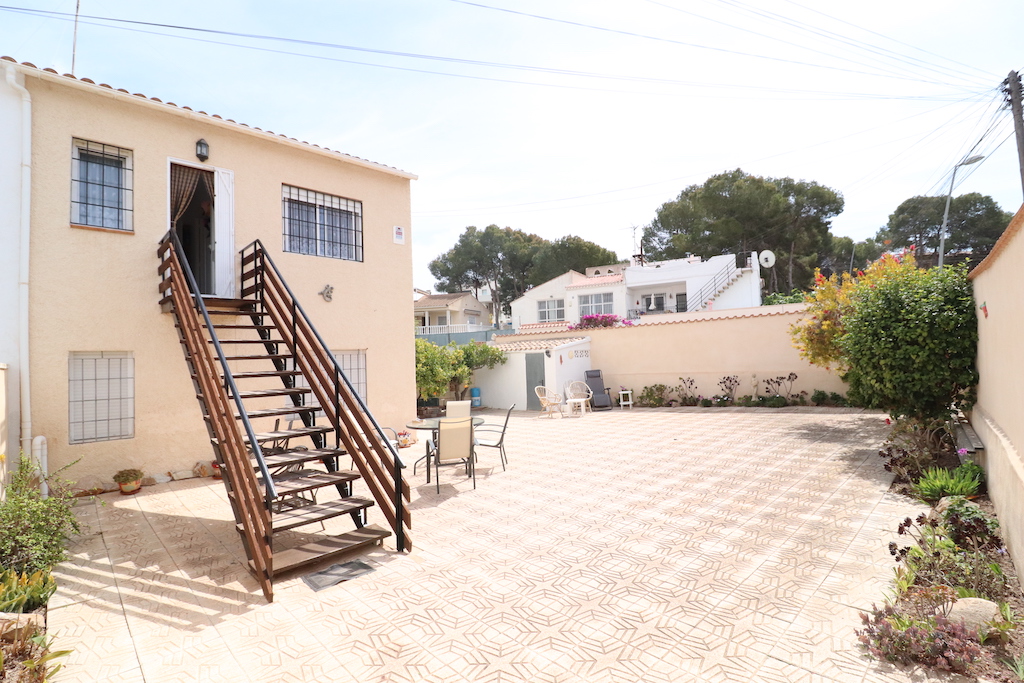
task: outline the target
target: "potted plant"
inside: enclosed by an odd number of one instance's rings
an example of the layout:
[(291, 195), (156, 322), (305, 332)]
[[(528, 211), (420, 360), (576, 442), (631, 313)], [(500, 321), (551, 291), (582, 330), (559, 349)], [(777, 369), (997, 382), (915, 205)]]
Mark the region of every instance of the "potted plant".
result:
[(141, 488), (141, 482), (145, 474), (140, 470), (132, 468), (118, 471), (113, 477), (114, 482), (118, 484), (122, 495), (131, 495), (137, 493)]

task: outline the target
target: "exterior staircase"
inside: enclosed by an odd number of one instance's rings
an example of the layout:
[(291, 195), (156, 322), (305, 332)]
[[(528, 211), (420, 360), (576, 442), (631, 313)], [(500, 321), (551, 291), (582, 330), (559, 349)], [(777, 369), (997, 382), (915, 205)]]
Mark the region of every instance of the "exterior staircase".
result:
[(746, 267), (742, 269), (738, 268), (733, 260), (727, 263), (711, 280), (704, 284), (694, 297), (687, 297), (687, 312), (703, 310), (726, 290), (742, 277), (744, 272), (751, 272), (752, 266), (750, 259), (748, 258)]
[[(274, 578), (380, 542), (394, 532), (398, 550), (410, 550), (409, 487), (401, 475), (402, 464), (390, 441), (353, 388), (259, 241), (242, 250), (242, 299), (213, 299), (201, 296), (177, 236), (171, 230), (158, 247), (161, 305), (174, 314), (178, 332), (251, 572), (255, 575), (268, 601), (272, 601)], [(352, 519), (354, 530), (338, 535), (315, 534), (297, 529), (347, 515)], [(378, 506), (390, 529), (367, 524), (366, 510)], [(369, 491), (366, 498), (353, 494), (358, 481)], [(354, 469), (340, 470), (342, 458), (351, 458)]]

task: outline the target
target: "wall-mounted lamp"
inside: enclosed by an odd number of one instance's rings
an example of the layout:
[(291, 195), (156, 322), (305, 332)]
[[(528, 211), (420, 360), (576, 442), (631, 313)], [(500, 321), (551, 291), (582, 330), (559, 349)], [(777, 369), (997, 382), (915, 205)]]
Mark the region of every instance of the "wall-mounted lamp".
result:
[(545, 349), (545, 356), (549, 358), (551, 357), (551, 353), (550, 349)]
[(203, 139), (201, 139), (196, 142), (196, 155), (199, 160), (203, 162), (207, 161), (209, 157), (209, 144)]

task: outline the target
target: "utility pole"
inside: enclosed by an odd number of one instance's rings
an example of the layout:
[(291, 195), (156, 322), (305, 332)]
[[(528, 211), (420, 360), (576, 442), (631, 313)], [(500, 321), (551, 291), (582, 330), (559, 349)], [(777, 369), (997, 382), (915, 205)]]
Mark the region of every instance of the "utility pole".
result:
[(1022, 96), (1021, 79), (1017, 71), (1011, 71), (1003, 85), (1007, 85), (1004, 91), (1007, 92), (1012, 112), (1014, 126), (1015, 130), (1022, 185), (1022, 191), (1024, 191), (1024, 111), (1022, 111)]

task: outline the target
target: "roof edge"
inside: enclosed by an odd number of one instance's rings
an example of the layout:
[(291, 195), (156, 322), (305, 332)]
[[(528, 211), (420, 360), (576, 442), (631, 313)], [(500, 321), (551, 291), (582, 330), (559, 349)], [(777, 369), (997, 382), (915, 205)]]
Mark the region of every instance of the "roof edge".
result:
[(145, 105), (166, 112), (215, 125), (230, 130), (249, 134), (266, 140), (270, 140), (357, 166), (410, 180), (418, 180), (417, 175), (380, 163), (367, 160), (338, 151), (255, 127), (216, 115), (198, 111), (154, 98), (150, 98), (140, 93), (132, 94), (122, 89), (117, 89), (105, 84), (98, 84), (89, 79), (79, 78), (69, 74), (60, 75), (55, 70), (40, 68), (28, 62), (20, 63), (8, 56), (0, 56), (0, 62), (10, 63), (25, 76), (30, 76), (94, 93), (109, 96), (117, 100)]

